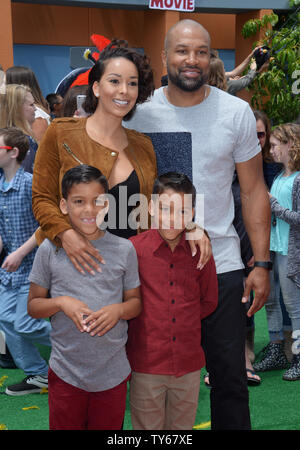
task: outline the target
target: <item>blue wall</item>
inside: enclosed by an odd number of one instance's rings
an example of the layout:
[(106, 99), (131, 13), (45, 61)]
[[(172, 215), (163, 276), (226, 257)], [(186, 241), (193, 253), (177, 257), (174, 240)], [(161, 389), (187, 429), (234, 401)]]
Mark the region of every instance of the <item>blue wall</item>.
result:
[[(14, 44), (14, 65), (20, 65), (30, 67), (34, 72), (37, 78), (43, 94), (45, 96), (50, 93), (55, 92), (55, 90), (60, 81), (72, 70), (70, 66), (70, 46), (64, 46), (30, 45), (20, 44)], [(233, 69), (235, 65), (235, 50), (219, 50), (219, 57), (223, 60), (226, 72)]]
[(29, 45), (21, 44), (14, 44), (14, 65), (20, 65), (30, 67), (34, 72), (37, 78), (43, 94), (45, 96), (50, 93), (54, 92), (58, 84), (71, 70), (69, 60), (70, 47), (66, 46)]
[(233, 50), (224, 50), (220, 49), (222, 50), (218, 50), (219, 56), (222, 60), (224, 64), (225, 70), (226, 71), (230, 71), (234, 69), (235, 67), (235, 51)]

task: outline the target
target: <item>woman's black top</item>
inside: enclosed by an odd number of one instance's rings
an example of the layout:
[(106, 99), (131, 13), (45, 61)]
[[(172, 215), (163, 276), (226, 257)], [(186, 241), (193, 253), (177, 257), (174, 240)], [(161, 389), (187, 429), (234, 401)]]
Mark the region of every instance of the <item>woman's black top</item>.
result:
[[(119, 183), (109, 190), (109, 194), (111, 195), (110, 204), (109, 211), (105, 219), (108, 223), (107, 230), (111, 233), (120, 237), (127, 238), (127, 239), (137, 234), (137, 229), (133, 229), (128, 222), (128, 218), (133, 209), (137, 206), (136, 201), (135, 201), (133, 206), (128, 206), (129, 199), (132, 195), (140, 193), (140, 184), (135, 170), (133, 170), (127, 179), (120, 183)], [(116, 200), (113, 203), (113, 198)]]

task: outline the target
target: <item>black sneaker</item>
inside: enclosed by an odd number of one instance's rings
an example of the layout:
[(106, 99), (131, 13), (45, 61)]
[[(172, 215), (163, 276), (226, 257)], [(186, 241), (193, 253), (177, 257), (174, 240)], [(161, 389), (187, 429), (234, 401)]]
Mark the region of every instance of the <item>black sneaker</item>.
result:
[(283, 380), (289, 381), (293, 381), (300, 380), (300, 354), (296, 355), (293, 355), (293, 357), (290, 368), (283, 374)]
[(283, 343), (277, 343), (271, 342), (263, 349), (264, 355), (261, 361), (253, 363), (253, 369), (256, 371), (262, 371), (278, 370), (285, 369), (289, 367), (289, 363), (284, 352)]
[(12, 396), (19, 396), (34, 393), (40, 393), (43, 389), (48, 388), (48, 378), (41, 375), (29, 375), (20, 383), (12, 385), (7, 387), (5, 393)]

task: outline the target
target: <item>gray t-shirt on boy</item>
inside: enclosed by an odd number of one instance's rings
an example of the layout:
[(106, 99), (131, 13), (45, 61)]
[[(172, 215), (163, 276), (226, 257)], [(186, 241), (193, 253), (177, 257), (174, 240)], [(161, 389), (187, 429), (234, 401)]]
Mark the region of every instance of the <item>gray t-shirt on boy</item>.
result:
[[(81, 300), (94, 311), (106, 305), (123, 302), (123, 291), (135, 288), (140, 285), (136, 252), (130, 241), (113, 235), (106, 231), (103, 237), (92, 242), (93, 246), (97, 249), (107, 264), (101, 264), (102, 273), (96, 272), (95, 276), (89, 274), (81, 275), (75, 268), (62, 248), (58, 249), (47, 239), (42, 243), (37, 252), (29, 279), (32, 282), (49, 290), (51, 297), (70, 296)], [(120, 384), (130, 373), (131, 369), (126, 355), (125, 346), (127, 339), (127, 321), (121, 320), (109, 331), (103, 336), (92, 336), (86, 332), (80, 332), (76, 327), (73, 321), (62, 312), (58, 312), (51, 317), (52, 330), (51, 334), (52, 348), (49, 364), (51, 368), (61, 379), (70, 384), (90, 392), (108, 390)]]
[(196, 221), (206, 228), (211, 238), (213, 252), (218, 274), (240, 269), (244, 267), (241, 259), (239, 238), (232, 223), (234, 216), (234, 203), (231, 187), (236, 163), (244, 162), (252, 158), (261, 151), (256, 132), (256, 120), (247, 102), (211, 86), (211, 91), (206, 99), (198, 105), (187, 107), (177, 107), (169, 103), (164, 93), (164, 88), (157, 89), (149, 100), (138, 107), (132, 119), (128, 122), (124, 122), (124, 126), (146, 134), (151, 137), (156, 154), (159, 175), (166, 172), (175, 171), (184, 173), (190, 177), (196, 188), (197, 194), (204, 194), (204, 213), (201, 207), (201, 196), (196, 206)]

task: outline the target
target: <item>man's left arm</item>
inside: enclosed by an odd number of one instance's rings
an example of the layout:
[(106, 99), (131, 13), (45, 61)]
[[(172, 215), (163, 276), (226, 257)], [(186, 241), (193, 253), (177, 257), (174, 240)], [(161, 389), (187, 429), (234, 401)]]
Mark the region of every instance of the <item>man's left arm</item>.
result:
[[(240, 185), (243, 219), (250, 240), (255, 261), (270, 261), (269, 249), (270, 241), (270, 229), (271, 215), (269, 199), (263, 176), (262, 161), (261, 152), (248, 161), (236, 164), (236, 168)], [(256, 312), (263, 307), (268, 297), (270, 289), (269, 280), (269, 272), (266, 268), (260, 267), (254, 267), (246, 280), (242, 302), (246, 302), (250, 294), (251, 289), (255, 291), (255, 298), (253, 304), (246, 315), (251, 316)]]

